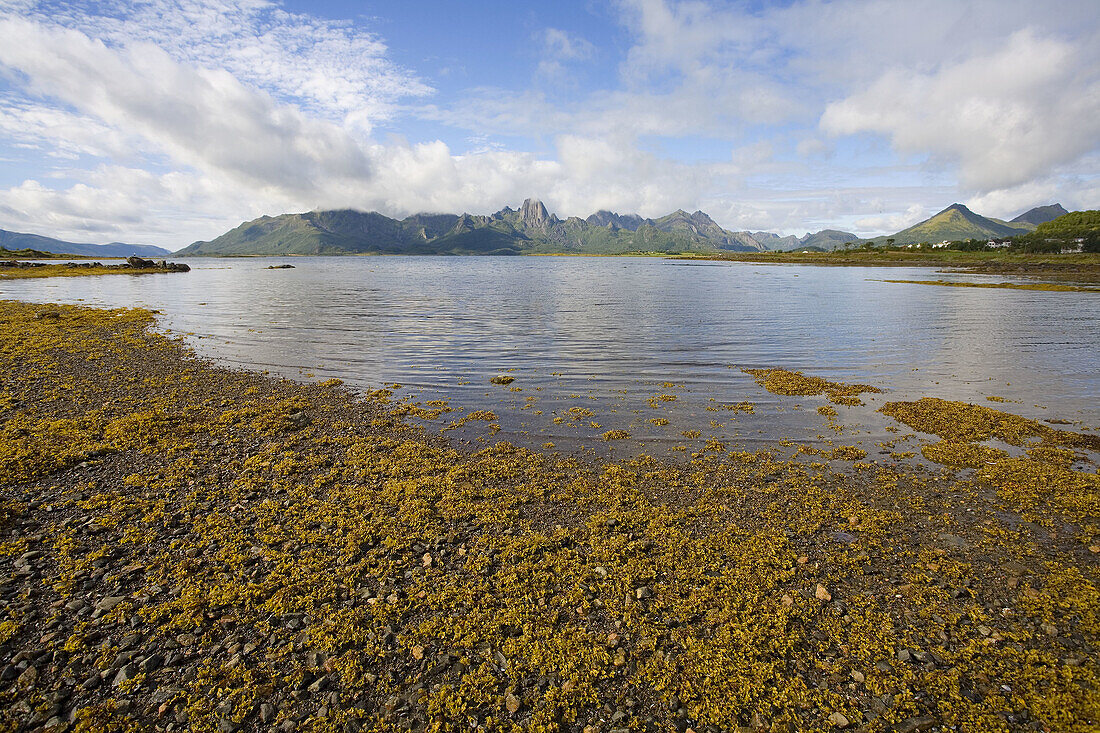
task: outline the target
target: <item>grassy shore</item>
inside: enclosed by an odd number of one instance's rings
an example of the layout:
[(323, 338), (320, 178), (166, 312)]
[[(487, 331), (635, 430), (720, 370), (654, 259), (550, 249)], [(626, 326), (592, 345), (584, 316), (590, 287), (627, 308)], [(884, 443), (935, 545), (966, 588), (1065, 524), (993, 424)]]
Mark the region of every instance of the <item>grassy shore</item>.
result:
[(1001, 251), (972, 252), (948, 250), (897, 250), (875, 249), (846, 251), (814, 252), (724, 253), (716, 255), (681, 255), (686, 259), (701, 259), (776, 264), (804, 264), (838, 266), (921, 266), (941, 268), (955, 268), (966, 272), (1015, 275), (1082, 282), (1100, 282), (1100, 254), (1094, 253), (1058, 254), (1030, 254)]
[(31, 267), (27, 266), (6, 268), (0, 268), (0, 281), (16, 279), (113, 275), (141, 275), (187, 271), (182, 269), (172, 269), (178, 266), (172, 265), (166, 268), (156, 267), (133, 267), (122, 265), (103, 266), (97, 263), (79, 263), (47, 264)]
[(1056, 283), (1026, 283), (1014, 282), (984, 283), (938, 280), (910, 280), (886, 279), (881, 281), (891, 283), (930, 285), (946, 287), (1010, 289), (1057, 292), (1100, 292), (1100, 287), (1071, 285)]
[[(646, 457), (592, 466), (500, 443), (477, 452), (402, 421), (408, 410), (384, 390), (357, 396), (334, 382), (303, 385), (213, 366), (156, 331), (149, 312), (8, 303), (0, 305), (0, 728), (7, 730), (568, 731), (897, 730), (1095, 730), (1100, 723), (1100, 572), (1100, 480), (1091, 462), (1100, 440), (980, 406), (931, 399), (889, 403), (882, 409), (900, 425), (932, 436), (921, 449), (932, 470), (899, 459), (873, 463), (855, 446), (826, 455), (807, 445), (751, 453), (714, 443), (678, 467)], [(757, 370), (761, 390), (823, 401), (818, 413), (834, 415), (877, 387), (839, 384), (780, 370)]]

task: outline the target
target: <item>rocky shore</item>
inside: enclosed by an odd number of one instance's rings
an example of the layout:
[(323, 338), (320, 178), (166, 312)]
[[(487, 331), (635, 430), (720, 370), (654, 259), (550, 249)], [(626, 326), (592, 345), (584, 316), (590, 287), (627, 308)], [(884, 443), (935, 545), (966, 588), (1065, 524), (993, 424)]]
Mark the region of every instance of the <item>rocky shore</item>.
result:
[[(406, 423), (387, 390), (355, 395), (335, 381), (304, 385), (214, 366), (155, 330), (150, 312), (0, 303), (0, 731), (573, 731), (580, 733), (842, 730), (885, 731), (1087, 731), (1100, 727), (1100, 571), (1100, 480), (1094, 462), (1100, 439), (987, 408), (932, 399), (887, 404), (885, 414), (926, 436), (923, 467), (905, 461), (863, 462), (859, 449), (828, 456), (805, 445), (750, 452), (714, 443), (678, 467), (645, 457), (592, 466), (501, 443), (476, 451)], [(842, 407), (877, 387), (839, 384), (780, 370), (759, 370), (759, 382), (779, 395), (816, 395)]]

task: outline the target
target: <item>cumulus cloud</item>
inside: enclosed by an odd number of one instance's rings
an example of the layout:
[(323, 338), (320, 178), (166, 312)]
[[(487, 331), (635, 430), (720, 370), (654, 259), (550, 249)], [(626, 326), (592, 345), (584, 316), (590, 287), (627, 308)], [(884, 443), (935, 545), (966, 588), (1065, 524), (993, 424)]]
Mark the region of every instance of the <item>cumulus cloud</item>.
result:
[(963, 184), (984, 191), (1019, 185), (1039, 175), (1044, 175), (1094, 149), (1100, 139), (1100, 72), (1095, 52), (1058, 39), (1042, 37), (1027, 29), (1014, 33), (1004, 47), (927, 73), (897, 68), (888, 69), (866, 89), (827, 106), (821, 120), (822, 129), (837, 136), (870, 131), (888, 136), (897, 150), (909, 154), (927, 153), (958, 162)]

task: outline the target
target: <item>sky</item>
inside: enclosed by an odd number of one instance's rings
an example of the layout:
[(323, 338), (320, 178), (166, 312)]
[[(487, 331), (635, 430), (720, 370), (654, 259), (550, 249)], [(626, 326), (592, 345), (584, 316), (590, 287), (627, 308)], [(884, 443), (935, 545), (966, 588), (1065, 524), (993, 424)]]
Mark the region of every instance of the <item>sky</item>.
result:
[(958, 201), (985, 215), (1009, 219), (1033, 206), (1059, 202), (1071, 210), (1100, 208), (1100, 17), (1095, 0), (896, 0), (725, 2), (717, 0), (558, 0), (554, 2), (422, 0), (120, 0), (116, 2), (0, 0), (0, 228), (84, 242), (126, 241), (174, 248), (213, 237), (257, 216), (347, 207), (401, 217), (420, 211), (487, 214), (535, 196), (561, 217), (605, 210), (655, 217), (679, 209), (705, 211), (727, 229), (799, 234), (832, 227), (865, 236), (896, 232)]

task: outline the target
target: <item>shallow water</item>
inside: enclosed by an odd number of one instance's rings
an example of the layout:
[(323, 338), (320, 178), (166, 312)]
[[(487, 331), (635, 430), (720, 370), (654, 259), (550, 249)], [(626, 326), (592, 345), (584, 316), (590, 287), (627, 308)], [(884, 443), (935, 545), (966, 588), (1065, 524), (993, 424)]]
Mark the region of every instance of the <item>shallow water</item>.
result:
[[(680, 432), (697, 428), (703, 436), (752, 443), (786, 436), (801, 440), (838, 437), (814, 410), (825, 399), (777, 397), (761, 389), (741, 368), (784, 367), (839, 381), (868, 383), (885, 389), (884, 395), (865, 395), (867, 408), (839, 408), (843, 442), (879, 440), (888, 421), (872, 412), (883, 401), (931, 396), (966, 400), (1036, 418), (1061, 418), (1091, 426), (1100, 425), (1100, 297), (1093, 294), (993, 289), (952, 288), (879, 282), (883, 279), (930, 279), (932, 269), (786, 266), (664, 260), (655, 258), (537, 257), (501, 258), (433, 257), (190, 259), (191, 274), (56, 278), (0, 282), (0, 296), (24, 300), (157, 308), (163, 327), (185, 334), (200, 352), (232, 364), (299, 378), (339, 378), (363, 390), (396, 382), (405, 386), (396, 393), (424, 401), (447, 396), (456, 407), (495, 410), (505, 438), (538, 446), (548, 441), (565, 450), (593, 444), (609, 428), (630, 431), (634, 448), (661, 449), (691, 443)], [(934, 279), (1001, 282), (1005, 275), (936, 275)], [(571, 406), (592, 410), (591, 418), (553, 423)], [(752, 415), (720, 408), (743, 400), (756, 404)], [(516, 378), (510, 387), (489, 384), (490, 377), (507, 372)], [(647, 400), (662, 393), (678, 397), (651, 407)], [(292, 263), (296, 269), (266, 270), (269, 264)], [(1006, 403), (986, 402), (988, 395), (1007, 399)]]

